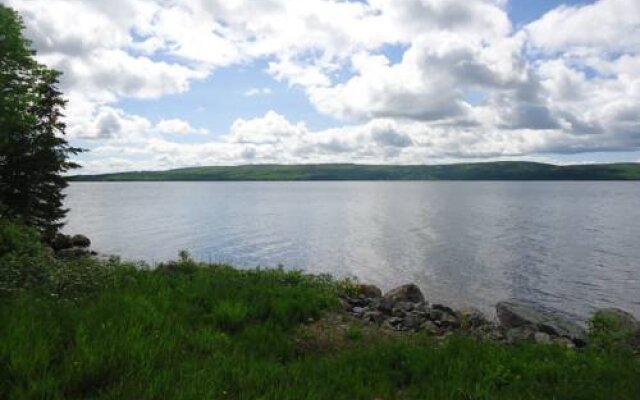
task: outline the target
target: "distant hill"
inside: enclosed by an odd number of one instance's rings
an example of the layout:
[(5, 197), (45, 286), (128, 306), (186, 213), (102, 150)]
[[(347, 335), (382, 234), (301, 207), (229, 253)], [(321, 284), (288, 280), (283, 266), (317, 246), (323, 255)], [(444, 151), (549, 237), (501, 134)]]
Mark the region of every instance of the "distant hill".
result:
[(82, 175), (71, 177), (75, 181), (276, 181), (369, 180), (640, 180), (640, 163), (597, 164), (560, 166), (548, 164), (528, 162), (487, 162), (485, 163), (467, 163), (444, 165), (372, 165), (338, 164), (268, 165), (216, 166), (175, 169), (166, 171), (147, 171), (116, 173), (97, 175)]

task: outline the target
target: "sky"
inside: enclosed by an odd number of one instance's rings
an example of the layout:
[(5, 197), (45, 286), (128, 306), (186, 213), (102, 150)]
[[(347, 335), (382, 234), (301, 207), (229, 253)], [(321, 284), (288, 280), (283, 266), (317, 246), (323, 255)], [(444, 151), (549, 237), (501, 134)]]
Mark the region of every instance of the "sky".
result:
[(67, 99), (67, 137), (72, 144), (91, 150), (78, 157), (85, 173), (167, 169), (191, 166), (285, 163), (431, 164), (504, 160), (525, 160), (564, 164), (598, 162), (640, 162), (640, 0), (629, 0), (215, 0), (0, 0), (20, 13), (40, 61), (64, 73), (60, 85)]

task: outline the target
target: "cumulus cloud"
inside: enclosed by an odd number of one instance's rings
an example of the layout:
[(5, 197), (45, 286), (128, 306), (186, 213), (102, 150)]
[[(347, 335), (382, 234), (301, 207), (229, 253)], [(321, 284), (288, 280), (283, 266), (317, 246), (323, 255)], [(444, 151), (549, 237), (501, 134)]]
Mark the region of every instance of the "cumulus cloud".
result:
[(155, 128), (158, 132), (166, 134), (186, 135), (191, 134), (202, 134), (200, 135), (208, 134), (208, 130), (201, 128), (195, 128), (190, 125), (187, 121), (179, 119), (163, 119), (156, 124)]
[[(96, 0), (83, 2), (68, 0), (5, 0), (20, 12), (41, 60), (64, 72), (62, 86), (70, 101), (67, 114), (71, 139), (92, 139), (96, 155), (87, 161), (89, 168), (97, 169), (272, 162), (363, 162), (424, 163), (471, 158), (529, 157), (549, 153), (559, 154), (598, 151), (640, 150), (640, 3), (635, 0), (599, 0), (589, 4), (557, 7), (526, 26), (515, 29), (505, 8), (519, 6), (503, 0), (374, 0), (364, 1), (214, 0)], [(306, 122), (289, 119), (287, 109), (277, 109), (249, 118), (237, 118), (225, 132), (206, 136), (196, 135), (209, 132), (180, 117), (152, 121), (120, 106), (122, 98), (157, 99), (170, 94), (184, 94), (217, 69), (242, 67), (260, 62), (272, 78), (303, 91), (316, 111), (338, 121), (331, 129), (311, 130)], [(250, 97), (272, 93), (262, 82), (238, 94)], [(175, 135), (187, 136), (192, 140), (176, 140)], [(482, 94), (477, 99), (470, 98), (469, 93)]]

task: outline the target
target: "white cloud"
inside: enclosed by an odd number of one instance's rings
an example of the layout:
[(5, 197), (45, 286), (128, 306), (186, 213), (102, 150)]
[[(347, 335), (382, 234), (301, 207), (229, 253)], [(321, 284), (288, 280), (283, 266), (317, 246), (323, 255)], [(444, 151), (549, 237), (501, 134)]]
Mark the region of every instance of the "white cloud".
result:
[(273, 92), (270, 88), (266, 87), (261, 87), (263, 88), (251, 88), (247, 90), (243, 93), (245, 97), (249, 97), (262, 96), (269, 95)]
[(207, 130), (203, 128), (195, 128), (191, 126), (188, 122), (180, 119), (163, 119), (156, 124), (155, 129), (159, 132), (165, 134), (174, 134), (179, 135), (198, 134), (202, 135), (209, 134)]

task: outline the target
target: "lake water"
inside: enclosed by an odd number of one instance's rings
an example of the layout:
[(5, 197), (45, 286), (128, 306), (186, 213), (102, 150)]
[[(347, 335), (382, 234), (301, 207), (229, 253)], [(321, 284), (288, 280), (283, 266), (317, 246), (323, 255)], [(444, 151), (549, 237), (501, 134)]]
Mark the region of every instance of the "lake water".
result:
[(88, 234), (96, 251), (154, 263), (176, 257), (179, 249), (187, 249), (196, 259), (228, 262), (244, 267), (283, 265), (316, 273), (330, 273), (339, 277), (353, 276), (386, 289), (412, 281), (422, 288), (428, 300), (457, 306), (474, 305), (491, 314), (495, 302), (512, 297), (530, 300), (559, 309), (581, 320), (595, 307), (616, 306), (640, 315), (640, 184), (632, 182), (193, 182), (139, 183), (72, 183), (67, 190), (67, 206), (71, 208), (66, 232)]

